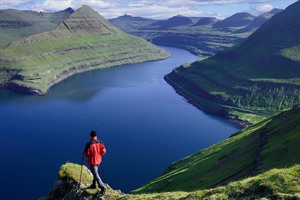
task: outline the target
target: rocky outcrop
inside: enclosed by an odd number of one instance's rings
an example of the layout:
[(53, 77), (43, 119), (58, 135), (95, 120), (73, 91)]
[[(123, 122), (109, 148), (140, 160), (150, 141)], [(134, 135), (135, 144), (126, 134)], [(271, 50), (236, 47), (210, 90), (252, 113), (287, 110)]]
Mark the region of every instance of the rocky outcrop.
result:
[[(80, 165), (71, 163), (67, 163), (62, 165), (59, 171), (57, 179), (53, 187), (47, 195), (42, 200), (79, 200), (98, 199), (102, 199), (102, 195), (100, 193), (100, 188), (92, 189), (87, 188), (92, 182), (92, 175), (89, 169), (85, 166)], [(105, 184), (106, 190), (105, 199), (116, 199), (120, 198), (125, 195), (119, 190), (114, 190), (107, 184)]]

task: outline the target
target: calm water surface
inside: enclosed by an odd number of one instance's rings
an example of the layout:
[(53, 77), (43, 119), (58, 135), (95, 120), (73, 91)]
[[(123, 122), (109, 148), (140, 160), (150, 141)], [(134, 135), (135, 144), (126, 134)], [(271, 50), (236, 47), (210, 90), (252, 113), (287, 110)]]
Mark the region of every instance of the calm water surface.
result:
[(67, 162), (81, 163), (81, 152), (89, 138), (89, 133), (92, 129), (97, 131), (100, 138), (105, 144), (107, 148), (107, 154), (103, 159), (103, 166), (104, 174), (99, 170), (101, 177), (113, 188), (128, 192), (143, 185), (165, 170), (170, 163), (200, 150), (228, 137), (228, 136), (239, 129), (225, 120), (204, 113), (188, 103), (180, 96), (163, 80), (163, 76), (181, 64), (194, 61), (199, 58), (186, 51), (172, 48), (165, 48), (174, 55), (167, 60), (129, 65), (93, 71), (74, 76), (52, 88), (48, 95), (41, 97), (18, 94), (5, 90), (0, 90), (0, 199), (36, 199), (47, 194), (55, 182), (60, 166)]

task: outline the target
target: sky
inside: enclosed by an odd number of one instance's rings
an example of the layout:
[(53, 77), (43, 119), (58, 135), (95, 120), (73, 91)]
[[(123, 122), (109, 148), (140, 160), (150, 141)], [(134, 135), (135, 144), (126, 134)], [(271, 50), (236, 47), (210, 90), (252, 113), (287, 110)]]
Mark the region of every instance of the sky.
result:
[(49, 12), (53, 12), (63, 10), (71, 6), (75, 10), (83, 5), (88, 5), (92, 8), (97, 11), (103, 16), (108, 19), (113, 18), (127, 14), (129, 15), (155, 19), (166, 19), (179, 14), (180, 15), (192, 17), (216, 17), (222, 19), (239, 12), (248, 12), (254, 15), (258, 15), (271, 10), (274, 8), (285, 8), (298, 0), (0, 0), (0, 9), (5, 9), (9, 8), (25, 10), (31, 10)]

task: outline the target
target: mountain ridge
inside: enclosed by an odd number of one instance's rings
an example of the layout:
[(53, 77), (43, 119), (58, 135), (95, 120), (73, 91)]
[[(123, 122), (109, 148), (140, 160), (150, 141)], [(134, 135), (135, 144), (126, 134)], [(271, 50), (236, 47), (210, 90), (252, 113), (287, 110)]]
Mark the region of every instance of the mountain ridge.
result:
[(244, 28), (238, 30), (233, 33), (253, 32), (252, 31), (257, 29), (273, 16), (284, 10), (280, 9), (277, 9), (275, 8), (270, 11), (266, 13), (260, 15), (254, 18), (254, 19), (249, 25)]
[[(261, 25), (264, 21), (257, 24), (253, 22), (258, 20), (249, 14), (245, 14), (255, 19), (248, 19), (244, 20), (239, 17), (234, 17), (234, 15), (222, 20), (210, 17), (186, 17), (182, 16), (181, 18), (187, 20), (186, 23), (180, 23), (179, 17), (174, 16), (168, 19), (151, 22), (149, 19), (142, 22), (129, 17), (125, 18), (118, 17), (120, 18), (111, 19), (110, 21), (126, 32), (142, 37), (148, 41), (158, 45), (180, 48), (187, 50), (196, 55), (203, 56), (211, 56), (219, 51), (240, 43), (243, 41)], [(231, 23), (243, 22), (244, 21), (248, 22), (242, 26), (231, 25)], [(224, 28), (215, 28), (214, 25), (218, 23), (224, 24)], [(230, 20), (230, 18), (237, 18), (234, 20)], [(270, 12), (270, 16), (275, 15)], [(158, 22), (160, 25), (155, 26)]]
[(60, 23), (68, 18), (74, 11), (73, 9), (69, 8), (62, 11), (51, 13), (40, 12), (32, 11), (23, 11), (19, 10), (11, 9), (0, 10), (0, 33), (1, 39), (0, 44), (0, 48), (4, 48), (10, 43), (16, 40), (35, 34), (47, 31), (50, 31), (57, 27)]
[(181, 15), (177, 15), (165, 20), (160, 20), (149, 25), (151, 27), (158, 27), (159, 29), (164, 28), (170, 28), (180, 26), (187, 25), (191, 25), (193, 23), (191, 19), (187, 17)]
[(69, 16), (70, 17), (53, 30), (49, 32), (45, 32), (29, 36), (28, 37), (11, 43), (5, 48), (0, 50), (1, 59), (0, 62), (0, 86), (22, 92), (40, 95), (45, 95), (53, 85), (61, 81), (74, 74), (94, 69), (126, 64), (148, 61), (167, 58), (170, 54), (138, 37), (127, 34), (112, 25), (99, 14), (87, 6), (83, 6)]
[(275, 15), (242, 43), (231, 48), (224, 50), (209, 58), (176, 68), (173, 72), (165, 77), (165, 80), (169, 82), (177, 91), (191, 101), (194, 105), (198, 106), (202, 109), (219, 114), (225, 117), (238, 117), (242, 120), (253, 122), (258, 121), (277, 112), (290, 108), (294, 105), (300, 103), (300, 70), (300, 55), (298, 50), (300, 45), (299, 26), (300, 22), (299, 17), (300, 2), (298, 1), (287, 8), (283, 11)]
[(237, 13), (229, 17), (224, 19), (224, 20), (217, 22), (213, 25), (215, 29), (216, 28), (220, 28), (237, 27), (245, 26), (249, 25), (254, 19), (256, 17), (248, 13), (244, 12), (240, 13)]

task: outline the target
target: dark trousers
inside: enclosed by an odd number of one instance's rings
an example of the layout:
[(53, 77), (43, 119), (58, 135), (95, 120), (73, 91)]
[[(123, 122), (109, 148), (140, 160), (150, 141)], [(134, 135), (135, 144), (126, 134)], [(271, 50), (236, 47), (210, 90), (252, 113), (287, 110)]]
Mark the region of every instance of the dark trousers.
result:
[(95, 165), (97, 166), (90, 166), (92, 174), (93, 174), (93, 185), (96, 185), (96, 181), (97, 182), (99, 187), (102, 186), (100, 187), (104, 187), (104, 185), (98, 173), (98, 169), (99, 165)]

